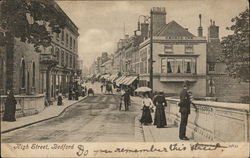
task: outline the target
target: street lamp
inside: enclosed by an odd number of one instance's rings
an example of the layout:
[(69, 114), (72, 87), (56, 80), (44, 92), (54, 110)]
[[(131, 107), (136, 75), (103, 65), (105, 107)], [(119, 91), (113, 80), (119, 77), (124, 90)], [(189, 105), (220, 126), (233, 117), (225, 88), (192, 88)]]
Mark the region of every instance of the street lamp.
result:
[(149, 21), (150, 19), (150, 64), (149, 62), (150, 66), (150, 77), (149, 77), (150, 79), (149, 86), (152, 90), (153, 92), (153, 22), (152, 9), (150, 12), (150, 16), (140, 15), (138, 18), (138, 31), (140, 31), (140, 17), (143, 17), (144, 19), (144, 21), (145, 23)]

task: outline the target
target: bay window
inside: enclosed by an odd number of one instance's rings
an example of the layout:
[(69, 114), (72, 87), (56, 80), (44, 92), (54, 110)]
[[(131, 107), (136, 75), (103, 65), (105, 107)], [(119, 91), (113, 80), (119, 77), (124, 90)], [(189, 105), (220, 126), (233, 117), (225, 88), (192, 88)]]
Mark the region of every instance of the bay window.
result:
[(165, 73), (180, 74), (192, 74), (196, 73), (196, 60), (195, 58), (185, 57), (171, 57), (169, 58), (162, 58), (161, 61), (161, 73)]

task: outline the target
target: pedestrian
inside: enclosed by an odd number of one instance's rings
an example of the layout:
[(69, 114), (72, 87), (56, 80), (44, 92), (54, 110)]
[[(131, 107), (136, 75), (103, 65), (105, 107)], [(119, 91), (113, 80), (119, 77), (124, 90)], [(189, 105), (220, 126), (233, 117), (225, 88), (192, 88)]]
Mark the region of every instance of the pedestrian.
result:
[(191, 96), (191, 91), (189, 91), (189, 85), (187, 81), (185, 81), (183, 85), (183, 89), (180, 93), (180, 103), (178, 104), (180, 108), (179, 107), (179, 111), (181, 114), (181, 120), (179, 130), (179, 138), (182, 140), (189, 140), (189, 139), (186, 135), (186, 128), (188, 120), (188, 116), (190, 113)]
[(165, 108), (167, 105), (167, 104), (163, 91), (160, 91), (156, 97), (155, 97), (153, 102), (156, 107), (154, 121), (154, 125), (158, 126), (156, 127), (159, 128), (163, 128), (167, 125), (165, 113)]
[(71, 87), (69, 90), (68, 100), (72, 100), (73, 98), (73, 92)]
[(57, 101), (57, 105), (63, 105), (62, 99), (63, 101), (62, 94), (60, 92), (58, 95)]
[(103, 84), (101, 84), (101, 92), (103, 92)]
[(130, 96), (129, 91), (127, 90), (125, 90), (125, 93), (123, 94), (125, 109), (125, 111), (128, 111), (129, 110)]
[(8, 96), (7, 96), (5, 104), (5, 108), (4, 112), (3, 121), (8, 121), (12, 122), (16, 121), (15, 114), (16, 110), (16, 106), (17, 102), (15, 98), (12, 90), (8, 90), (7, 93)]
[(77, 87), (74, 91), (75, 95), (75, 100), (76, 100), (80, 99), (77, 97), (79, 97), (79, 93)]
[(147, 93), (144, 93), (142, 97), (142, 115), (140, 120), (141, 124), (147, 125), (152, 123), (151, 109), (153, 109), (153, 103), (151, 99), (151, 97), (150, 99)]

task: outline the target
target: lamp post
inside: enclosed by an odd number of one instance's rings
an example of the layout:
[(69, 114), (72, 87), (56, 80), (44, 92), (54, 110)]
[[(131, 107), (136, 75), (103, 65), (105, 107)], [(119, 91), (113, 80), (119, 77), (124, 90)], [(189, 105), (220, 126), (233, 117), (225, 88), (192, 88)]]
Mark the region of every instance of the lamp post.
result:
[(140, 15), (138, 18), (138, 31), (140, 31), (140, 17), (143, 17), (144, 18), (144, 22), (148, 22), (149, 19), (150, 21), (150, 64), (149, 62), (150, 66), (149, 64), (150, 68), (150, 72), (149, 72), (150, 74), (149, 79), (150, 77), (149, 86), (152, 90), (153, 92), (153, 22), (152, 9), (150, 12), (150, 16)]

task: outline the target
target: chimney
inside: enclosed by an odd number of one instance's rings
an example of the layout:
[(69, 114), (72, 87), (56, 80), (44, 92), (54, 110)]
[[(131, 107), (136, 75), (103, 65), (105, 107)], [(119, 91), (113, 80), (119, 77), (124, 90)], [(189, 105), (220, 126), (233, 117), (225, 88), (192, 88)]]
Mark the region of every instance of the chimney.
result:
[(201, 14), (199, 14), (199, 18), (200, 26), (198, 28), (198, 37), (202, 37), (203, 35), (203, 29), (201, 25)]
[(151, 18), (153, 25), (153, 34), (155, 35), (166, 23), (166, 14), (165, 7), (153, 7), (151, 10), (151, 16), (152, 20)]
[(147, 23), (141, 23), (141, 32), (142, 40), (146, 40), (144, 39), (148, 38), (149, 28), (149, 24)]
[(217, 26), (215, 25), (215, 21), (210, 20), (211, 25), (209, 26), (208, 31), (208, 42), (214, 41), (218, 41), (219, 39), (219, 26)]

